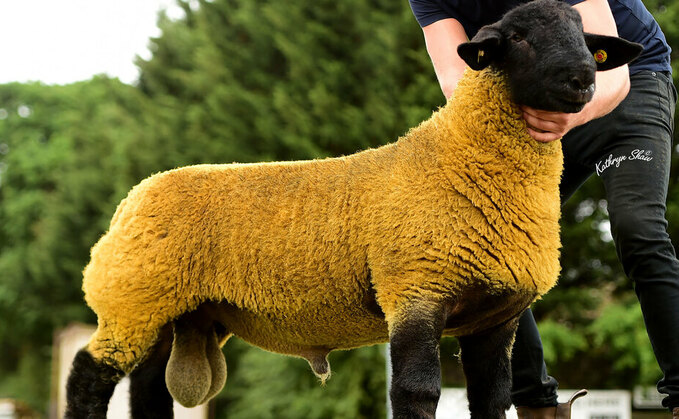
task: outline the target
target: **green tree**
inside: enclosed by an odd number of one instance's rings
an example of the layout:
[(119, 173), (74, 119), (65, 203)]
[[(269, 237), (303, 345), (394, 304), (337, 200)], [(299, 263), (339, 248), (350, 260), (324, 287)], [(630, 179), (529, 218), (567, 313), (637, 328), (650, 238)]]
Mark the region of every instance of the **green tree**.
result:
[(313, 158), (344, 154), (391, 141), (429, 115), (433, 107), (442, 103), (443, 99), (433, 78), (431, 67), (422, 46), (422, 38), (406, 3), (382, 1), (367, 3), (353, 0), (340, 5), (329, 1), (309, 2), (231, 1), (200, 2), (201, 8), (193, 12), (186, 6), (187, 18), (177, 22), (161, 19), (163, 35), (154, 41), (154, 56), (149, 62), (140, 61), (141, 73), (140, 88), (152, 98), (173, 107), (180, 116), (179, 133), (182, 143), (179, 149), (189, 162), (219, 162)]
[(46, 86), (39, 84), (12, 84), (0, 86), (0, 141), (2, 153), (0, 157), (0, 317), (0, 395), (19, 397), (36, 406), (44, 403), (48, 389), (45, 374), (51, 353), (50, 346), (53, 331), (73, 320), (93, 320), (93, 316), (83, 303), (80, 289), (81, 271), (88, 259), (89, 249), (106, 228), (114, 208), (130, 187), (147, 174), (155, 162), (137, 152), (145, 148), (137, 142), (144, 137), (144, 98), (135, 88), (107, 78), (99, 78), (67, 86)]

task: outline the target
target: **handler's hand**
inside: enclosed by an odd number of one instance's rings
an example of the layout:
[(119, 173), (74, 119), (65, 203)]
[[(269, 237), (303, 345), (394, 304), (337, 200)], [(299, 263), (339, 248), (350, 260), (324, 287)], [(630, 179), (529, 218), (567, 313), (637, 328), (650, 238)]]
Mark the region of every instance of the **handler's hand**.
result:
[(523, 117), (528, 125), (528, 132), (531, 137), (540, 142), (545, 143), (560, 139), (573, 128), (582, 124), (587, 121), (581, 113), (565, 113), (545, 111), (524, 106), (522, 106)]

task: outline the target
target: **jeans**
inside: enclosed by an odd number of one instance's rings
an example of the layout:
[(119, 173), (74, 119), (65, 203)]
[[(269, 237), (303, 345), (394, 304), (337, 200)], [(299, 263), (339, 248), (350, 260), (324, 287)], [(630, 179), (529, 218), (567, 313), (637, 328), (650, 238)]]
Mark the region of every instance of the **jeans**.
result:
[[(658, 384), (658, 391), (668, 395), (663, 401), (663, 405), (671, 408), (679, 406), (679, 263), (667, 232), (665, 213), (672, 147), (673, 120), (677, 98), (677, 93), (668, 74), (644, 71), (630, 75), (631, 89), (625, 100), (611, 113), (572, 130), (562, 140), (564, 155), (564, 171), (560, 187), (562, 204), (594, 173), (602, 180), (605, 188), (612, 233), (617, 253), (626, 274), (633, 282), (641, 307), (649, 337), (657, 360), (664, 375)], [(556, 405), (557, 380), (547, 375), (539, 334), (531, 311), (527, 310), (521, 318), (513, 351), (512, 366), (513, 379), (512, 400), (515, 405), (539, 407)]]

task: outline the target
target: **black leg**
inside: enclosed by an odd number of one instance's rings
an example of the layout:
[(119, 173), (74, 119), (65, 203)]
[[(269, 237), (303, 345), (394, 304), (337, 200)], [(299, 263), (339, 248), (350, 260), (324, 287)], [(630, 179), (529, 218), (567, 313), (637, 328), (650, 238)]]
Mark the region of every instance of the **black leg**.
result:
[(81, 349), (77, 354), (72, 365), (72, 369), (67, 382), (67, 405), (65, 419), (105, 419), (108, 408), (108, 404), (116, 385), (124, 375), (123, 372), (111, 366), (101, 363), (97, 363), (86, 349)]
[(510, 408), (511, 404), (510, 396), (511, 390), (511, 367), (510, 362), (511, 350), (517, 326), (517, 320), (515, 319), (482, 334), (460, 337), (461, 359), (467, 382), (467, 390), (471, 419), (504, 419), (506, 410)]
[(434, 418), (438, 401), (440, 396), (441, 377), (439, 353), (439, 343), (444, 324), (443, 310), (436, 309), (425, 314), (421, 312), (408, 313), (405, 319), (394, 326), (390, 338), (390, 345), (393, 375), (390, 394), (394, 418)]
[(172, 338), (171, 329), (166, 328), (161, 334), (160, 339), (147, 359), (130, 374), (130, 406), (132, 418), (137, 419), (165, 418), (169, 419), (173, 418), (173, 400), (165, 384), (165, 371), (170, 353)]

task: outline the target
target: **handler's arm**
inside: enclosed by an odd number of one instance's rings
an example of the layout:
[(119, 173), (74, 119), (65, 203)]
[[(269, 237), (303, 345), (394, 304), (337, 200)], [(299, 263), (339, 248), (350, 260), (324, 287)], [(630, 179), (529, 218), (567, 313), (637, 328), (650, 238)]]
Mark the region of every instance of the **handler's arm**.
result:
[(431, 59), (441, 88), (446, 98), (450, 98), (458, 82), (462, 77), (466, 64), (457, 53), (457, 49), (458, 45), (468, 40), (462, 25), (456, 19), (450, 18), (446, 18), (435, 22), (422, 28), (424, 34), (427, 50)]
[[(524, 107), (524, 118), (528, 124), (537, 129), (529, 129), (530, 135), (538, 141), (547, 142), (552, 141), (560, 138), (573, 128), (605, 115), (613, 110), (628, 94), (630, 86), (628, 65), (624, 65), (611, 70), (596, 73), (596, 89), (593, 99), (579, 113), (570, 114), (550, 112)], [(616, 24), (609, 6), (607, 0), (587, 0), (573, 6), (580, 12), (585, 32), (613, 36), (618, 36)]]

